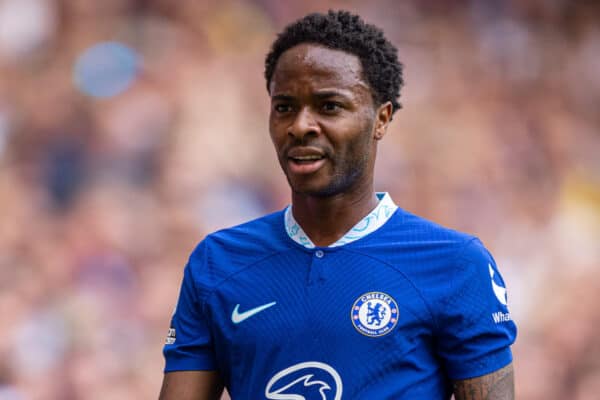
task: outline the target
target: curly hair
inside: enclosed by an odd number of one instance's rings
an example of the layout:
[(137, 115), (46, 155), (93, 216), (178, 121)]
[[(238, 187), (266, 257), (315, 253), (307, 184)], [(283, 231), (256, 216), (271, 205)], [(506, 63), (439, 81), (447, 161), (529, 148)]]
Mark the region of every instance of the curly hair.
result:
[(385, 37), (381, 29), (373, 25), (365, 23), (359, 16), (346, 11), (334, 11), (330, 10), (327, 14), (315, 13), (310, 14), (286, 26), (273, 43), (270, 51), (265, 58), (265, 77), (268, 91), (279, 58), (287, 50), (301, 43), (312, 43), (320, 45), (336, 50), (341, 50), (355, 55), (360, 59), (363, 70), (364, 77), (371, 88), (374, 101), (378, 106), (389, 100), (393, 107), (393, 113), (402, 107), (399, 102), (400, 90), (404, 83), (402, 74), (403, 66), (399, 61), (397, 55), (397, 50)]

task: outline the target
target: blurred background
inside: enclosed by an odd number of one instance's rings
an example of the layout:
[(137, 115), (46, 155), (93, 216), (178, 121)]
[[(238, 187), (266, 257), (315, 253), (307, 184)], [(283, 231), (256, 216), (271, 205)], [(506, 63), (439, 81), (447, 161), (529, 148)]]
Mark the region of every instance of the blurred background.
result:
[(164, 364), (161, 353), (187, 256), (206, 233), (285, 207), (290, 196), (269, 141), (267, 123), (269, 103), (262, 74), (264, 57), (277, 31), (307, 12), (341, 8), (358, 12), (368, 21), (382, 27), (399, 51), (407, 82), (401, 98), (403, 104), (380, 147), (376, 189), (390, 192), (400, 207), (457, 229), (478, 235), (495, 256), (509, 287), (509, 305), (521, 331), (514, 347), (518, 399), (597, 399), (600, 392), (600, 159), (600, 3), (596, 1), (540, 0), (486, 1), (379, 1), (177, 0), (0, 0), (0, 327), (0, 400), (75, 399), (108, 400), (157, 398)]

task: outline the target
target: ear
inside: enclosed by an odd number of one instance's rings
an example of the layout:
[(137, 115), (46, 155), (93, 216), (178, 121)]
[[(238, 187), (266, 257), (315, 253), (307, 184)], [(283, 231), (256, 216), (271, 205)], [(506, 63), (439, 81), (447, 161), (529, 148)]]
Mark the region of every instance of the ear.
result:
[(390, 101), (383, 103), (383, 104), (377, 108), (376, 115), (375, 127), (374, 132), (374, 140), (381, 140), (387, 132), (387, 128), (391, 120), (393, 107)]

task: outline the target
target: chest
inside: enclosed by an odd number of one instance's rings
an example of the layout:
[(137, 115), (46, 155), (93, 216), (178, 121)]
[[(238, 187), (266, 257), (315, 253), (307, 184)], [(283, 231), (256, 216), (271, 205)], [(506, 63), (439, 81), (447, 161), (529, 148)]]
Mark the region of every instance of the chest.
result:
[(210, 315), (217, 352), (222, 352), (223, 358), (242, 363), (243, 358), (269, 354), (271, 358), (284, 354), (289, 358), (313, 358), (317, 357), (333, 359), (353, 352), (358, 359), (365, 355), (386, 357), (389, 350), (393, 349), (396, 357), (412, 352), (432, 331), (430, 312), (418, 289), (401, 272), (402, 266), (387, 265), (364, 255), (316, 250), (299, 256), (284, 255), (261, 262), (238, 273), (216, 291), (210, 300)]

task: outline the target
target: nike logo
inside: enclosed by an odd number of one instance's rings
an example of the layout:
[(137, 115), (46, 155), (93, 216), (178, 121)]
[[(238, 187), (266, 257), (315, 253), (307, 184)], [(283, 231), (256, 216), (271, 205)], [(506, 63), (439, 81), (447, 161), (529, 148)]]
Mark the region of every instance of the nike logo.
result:
[(265, 310), (275, 305), (277, 302), (270, 302), (272, 303), (265, 304), (251, 309), (240, 313), (239, 308), (240, 304), (237, 304), (232, 312), (231, 319), (234, 324), (238, 324), (260, 312)]

